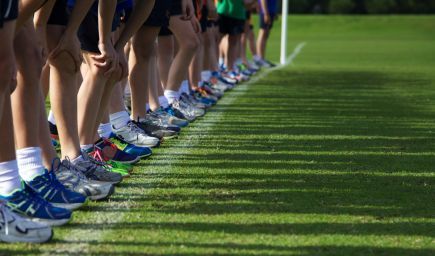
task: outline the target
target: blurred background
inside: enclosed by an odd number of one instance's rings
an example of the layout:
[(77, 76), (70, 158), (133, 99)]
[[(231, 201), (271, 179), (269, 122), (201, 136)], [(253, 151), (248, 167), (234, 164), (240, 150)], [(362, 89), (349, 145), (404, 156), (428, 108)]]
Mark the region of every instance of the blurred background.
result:
[(306, 14), (435, 14), (435, 0), (289, 0), (289, 13)]

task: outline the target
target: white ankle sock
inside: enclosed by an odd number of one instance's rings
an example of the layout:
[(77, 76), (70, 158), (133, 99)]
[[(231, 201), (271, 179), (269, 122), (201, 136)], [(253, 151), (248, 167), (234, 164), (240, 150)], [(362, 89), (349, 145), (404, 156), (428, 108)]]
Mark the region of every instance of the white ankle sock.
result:
[(169, 90), (165, 90), (164, 93), (165, 97), (166, 97), (169, 104), (172, 104), (174, 101), (179, 99), (179, 93), (176, 91)]
[(223, 65), (224, 63), (224, 59), (225, 58), (219, 57), (219, 61), (218, 59), (219, 65)]
[(104, 124), (100, 124), (98, 128), (98, 134), (103, 138), (107, 138), (105, 139), (109, 138), (112, 132), (112, 128), (110, 123), (106, 123)]
[(168, 107), (169, 105), (169, 104), (165, 96), (159, 96), (159, 102), (160, 104), (164, 109)]
[(180, 94), (184, 93), (189, 94), (190, 90), (189, 89), (189, 84), (188, 80), (183, 80), (183, 81), (180, 88), (179, 92)]
[(53, 124), (56, 125), (56, 123), (53, 112), (52, 111), (51, 109), (49, 112), (48, 119), (48, 121)]
[(147, 102), (146, 107), (146, 111), (147, 113), (150, 109), (150, 106)]
[(202, 71), (201, 74), (201, 79), (204, 81), (209, 81), (211, 78), (212, 74), (210, 70), (205, 70), (207, 71)]
[(129, 84), (127, 81), (127, 85), (125, 87), (124, 92), (124, 96), (129, 97), (131, 96), (131, 89)]
[(16, 150), (17, 161), (18, 165), (19, 174), (24, 181), (31, 181), (36, 177), (45, 173), (45, 169), (42, 163), (42, 159), (41, 150), (39, 147), (30, 147)]
[(116, 113), (110, 114), (110, 122), (113, 128), (115, 129), (119, 129), (126, 126), (131, 119), (130, 118), (128, 112), (124, 111), (121, 111)]
[(15, 190), (22, 188), (21, 185), (21, 179), (19, 175), (18, 167), (16, 159), (11, 161), (9, 161), (0, 163), (0, 195), (6, 196), (9, 195)]

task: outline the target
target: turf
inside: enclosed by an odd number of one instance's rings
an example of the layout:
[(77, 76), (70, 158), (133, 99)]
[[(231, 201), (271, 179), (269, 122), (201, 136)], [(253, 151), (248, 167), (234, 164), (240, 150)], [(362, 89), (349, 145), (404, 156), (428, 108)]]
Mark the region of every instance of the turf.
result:
[[(91, 203), (76, 213), (70, 225), (57, 229), (53, 242), (42, 245), (0, 245), (0, 254), (44, 254), (162, 255), (435, 255), (434, 131), (435, 127), (435, 16), (373, 16), (369, 17), (321, 16), (292, 16), (289, 21), (289, 52), (302, 41), (307, 43), (293, 64), (273, 71), (258, 81), (240, 86), (230, 93), (202, 119), (191, 125), (178, 140), (169, 141), (148, 160), (140, 163), (133, 176), (118, 187), (116, 195), (108, 202)], [(269, 49), (270, 56), (277, 61), (279, 28), (277, 23)]]

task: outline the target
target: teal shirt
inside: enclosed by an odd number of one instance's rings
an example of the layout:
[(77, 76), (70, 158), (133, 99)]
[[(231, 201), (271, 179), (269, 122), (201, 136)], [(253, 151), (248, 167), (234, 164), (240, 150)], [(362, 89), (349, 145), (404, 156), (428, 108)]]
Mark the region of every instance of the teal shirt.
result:
[(217, 10), (218, 14), (227, 16), (233, 18), (243, 20), (247, 19), (246, 18), (246, 10), (244, 4), (244, 0), (219, 0), (217, 6)]

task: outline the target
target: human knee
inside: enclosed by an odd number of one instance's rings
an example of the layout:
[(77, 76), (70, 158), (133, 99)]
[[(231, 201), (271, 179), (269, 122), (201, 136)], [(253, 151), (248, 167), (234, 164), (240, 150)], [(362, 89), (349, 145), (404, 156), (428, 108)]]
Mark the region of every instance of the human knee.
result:
[(50, 56), (49, 58), (49, 62), (51, 66), (68, 74), (74, 75), (77, 74), (80, 68), (78, 65), (79, 65), (72, 56), (72, 55), (64, 51), (55, 56)]
[(151, 45), (150, 45), (135, 41), (132, 46), (132, 48), (136, 57), (137, 58), (141, 60), (147, 60), (154, 56), (155, 54), (154, 47)]
[(189, 38), (189, 39), (182, 42), (180, 42), (180, 47), (184, 50), (190, 52), (195, 52), (198, 48), (200, 44), (199, 38), (196, 36), (192, 37)]

